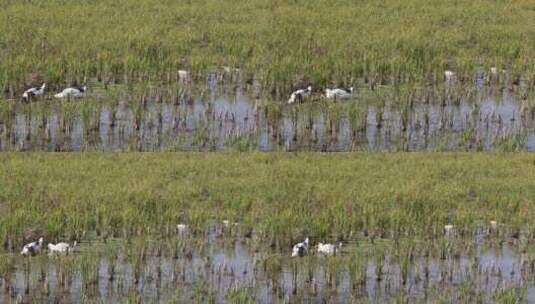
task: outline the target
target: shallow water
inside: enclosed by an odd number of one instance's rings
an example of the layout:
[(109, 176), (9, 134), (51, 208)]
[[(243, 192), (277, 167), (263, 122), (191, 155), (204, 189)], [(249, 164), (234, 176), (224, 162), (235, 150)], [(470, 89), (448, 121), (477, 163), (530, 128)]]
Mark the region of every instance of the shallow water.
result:
[(447, 151), (470, 150), (535, 150), (535, 112), (530, 110), (525, 100), (519, 101), (511, 91), (488, 87), (480, 88), (464, 97), (444, 92), (444, 100), (403, 104), (396, 103), (387, 97), (363, 100), (358, 95), (351, 101), (337, 103), (321, 101), (289, 106), (284, 103), (255, 98), (238, 87), (229, 92), (212, 85), (206, 91), (168, 100), (162, 96), (145, 97), (145, 102), (135, 102), (124, 96), (115, 101), (105, 97), (98, 100), (75, 100), (60, 104), (53, 101), (25, 105), (14, 102), (0, 117), (0, 150), (45, 151), (194, 151), (250, 150), (273, 151), (421, 151), (432, 150)]
[[(43, 255), (31, 258), (14, 257), (14, 269), (10, 278), (2, 282), (0, 290), (0, 302), (65, 301), (77, 303), (89, 300), (123, 301), (128, 298), (148, 302), (172, 300), (177, 301), (213, 301), (219, 303), (229, 299), (232, 290), (242, 291), (252, 300), (261, 303), (306, 301), (343, 303), (368, 301), (376, 304), (402, 298), (410, 302), (422, 302), (441, 299), (456, 303), (479, 297), (482, 302), (489, 303), (496, 301), (493, 297), (500, 291), (523, 289), (526, 293), (522, 298), (530, 303), (535, 302), (534, 267), (534, 261), (505, 243), (501, 245), (491, 241), (493, 236), (484, 232), (475, 234), (472, 239), (466, 240), (473, 250), (466, 250), (466, 246), (453, 247), (443, 257), (392, 250), (392, 240), (376, 240), (372, 243), (363, 239), (346, 242), (337, 256), (328, 257), (317, 254), (311, 249), (304, 258), (290, 258), (289, 249), (281, 252), (256, 247), (252, 239), (226, 232), (222, 229), (211, 228), (204, 236), (176, 236), (160, 241), (153, 240), (140, 243), (111, 240), (106, 245), (100, 242), (85, 243), (67, 258), (73, 258), (70, 282), (63, 286), (60, 282), (60, 274), (67, 264), (65, 258)], [(399, 256), (411, 256), (407, 271), (403, 274)], [(81, 268), (85, 258), (91, 265), (88, 277)], [(463, 240), (446, 238), (446, 244), (454, 244)], [(85, 284), (92, 275), (97, 278), (93, 284)], [(172, 247), (177, 244), (180, 248), (175, 256)], [(145, 260), (135, 259), (145, 252)], [(110, 265), (115, 265), (115, 271), (110, 271)], [(350, 265), (356, 260), (355, 268)], [(112, 272), (114, 279), (109, 280)]]

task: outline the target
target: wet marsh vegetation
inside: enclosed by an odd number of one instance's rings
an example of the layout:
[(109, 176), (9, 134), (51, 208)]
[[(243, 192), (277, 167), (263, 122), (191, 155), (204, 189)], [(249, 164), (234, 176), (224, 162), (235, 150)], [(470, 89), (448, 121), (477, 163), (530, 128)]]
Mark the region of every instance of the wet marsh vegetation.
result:
[[(335, 302), (423, 302), (439, 300), (458, 302), (477, 302), (532, 301), (535, 294), (533, 279), (535, 260), (532, 200), (535, 159), (529, 154), (435, 153), (348, 154), (294, 153), (221, 153), (38, 154), (2, 153), (0, 157), (0, 198), (4, 211), (0, 221), (2, 241), (0, 298), (7, 302), (28, 301), (40, 299), (88, 302), (109, 299), (124, 301), (265, 302), (297, 302), (305, 300)], [(67, 255), (39, 255), (23, 258), (17, 254), (23, 243), (44, 236), (46, 242), (77, 239), (81, 245)], [(291, 246), (306, 236), (310, 237), (312, 243), (303, 258), (291, 258)], [(335, 256), (320, 255), (315, 249), (318, 242), (343, 243)]]
[(356, 79), (365, 79), (371, 86), (410, 83), (428, 84), (442, 82), (445, 70), (454, 71), (460, 81), (470, 82), (477, 71), (506, 70), (511, 73), (508, 84), (524, 80), (533, 85), (535, 48), (535, 8), (533, 1), (523, 0), (513, 3), (498, 1), (443, 1), (439, 3), (422, 0), (398, 1), (336, 1), (320, 0), (276, 1), (264, 0), (242, 1), (218, 0), (189, 1), (139, 0), (73, 2), (40, 0), (24, 1), (5, 0), (0, 3), (0, 83), (6, 92), (16, 94), (26, 83), (42, 80), (56, 87), (96, 77), (105, 82), (130, 84), (152, 82), (164, 83), (176, 81), (179, 70), (190, 71), (192, 76), (199, 77), (215, 66), (243, 70), (246, 79), (260, 79), (264, 91), (286, 93), (292, 86), (308, 82), (324, 87), (332, 82), (349, 85)]
[[(0, 0), (0, 203), (0, 303), (68, 302), (77, 303), (223, 303), (430, 303), (535, 303), (534, 155), (517, 151), (535, 151), (535, 4), (532, 0), (506, 1), (444, 1), (216, 0), (182, 1), (152, 0), (33, 1)], [(325, 88), (355, 87), (345, 101), (322, 98)], [(88, 85), (81, 98), (53, 98), (66, 87)], [(290, 93), (310, 86), (310, 99), (288, 105)], [(35, 98), (20, 99), (28, 84), (43, 88)]]
[(337, 101), (326, 99), (318, 92), (310, 100), (290, 105), (279, 99), (262, 95), (260, 83), (247, 84), (240, 77), (240, 72), (231, 76), (213, 71), (208, 78), (191, 83), (165, 86), (143, 85), (105, 85), (93, 80), (90, 91), (84, 98), (60, 100), (50, 99), (50, 94), (29, 102), (20, 102), (15, 99), (0, 100), (0, 150), (5, 151), (247, 151), (255, 150), (272, 151), (535, 151), (535, 106), (532, 92), (525, 83), (509, 88), (494, 82), (487, 82), (482, 75), (474, 84), (447, 83), (433, 87), (411, 86), (381, 86), (371, 89), (362, 83), (349, 100)]

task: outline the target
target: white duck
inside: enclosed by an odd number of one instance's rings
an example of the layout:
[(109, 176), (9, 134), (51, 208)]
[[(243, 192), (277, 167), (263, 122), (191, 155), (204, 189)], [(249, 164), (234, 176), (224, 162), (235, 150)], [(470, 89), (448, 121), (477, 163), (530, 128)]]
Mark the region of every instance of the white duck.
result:
[(32, 255), (32, 256), (40, 252), (44, 241), (43, 237), (42, 237), (36, 242), (32, 242), (25, 245), (24, 246), (20, 254), (24, 256)]
[(291, 104), (295, 102), (296, 101), (300, 101), (311, 96), (312, 88), (313, 87), (309, 86), (305, 89), (300, 89), (293, 92), (290, 97), (288, 101), (288, 104)]
[(317, 246), (317, 252), (320, 253), (328, 255), (335, 255), (342, 245), (342, 243), (339, 243), (338, 246), (334, 244), (327, 243), (323, 243), (319, 242)]
[(27, 90), (23, 92), (22, 98), (26, 100), (27, 100), (32, 97), (38, 96), (43, 94), (46, 87), (46, 83), (43, 83), (40, 87), (36, 86), (28, 88)]
[(61, 92), (54, 95), (56, 99), (57, 98), (61, 98), (76, 97), (82, 97), (85, 92), (86, 92), (87, 88), (86, 86), (81, 87), (77, 86), (73, 86), (65, 88), (62, 92)]
[(308, 237), (302, 242), (298, 243), (293, 246), (292, 253), (292, 257), (302, 257), (308, 249), (309, 243), (309, 239)]
[(325, 89), (325, 94), (326, 98), (331, 99), (347, 99), (351, 98), (353, 91), (353, 87), (349, 87), (351, 88), (340, 88), (328, 89), (330, 88)]
[(72, 246), (72, 248), (69, 243), (62, 242), (55, 244), (50, 243), (48, 244), (48, 248), (50, 253), (69, 253), (73, 251), (77, 244), (77, 243), (75, 240)]

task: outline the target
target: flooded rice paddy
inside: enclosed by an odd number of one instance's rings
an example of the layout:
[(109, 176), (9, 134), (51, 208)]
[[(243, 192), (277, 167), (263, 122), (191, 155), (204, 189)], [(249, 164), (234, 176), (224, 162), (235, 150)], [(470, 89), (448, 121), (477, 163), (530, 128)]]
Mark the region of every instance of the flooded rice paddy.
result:
[(118, 93), (113, 96), (100, 96), (96, 93), (86, 99), (66, 101), (40, 100), (27, 104), (11, 100), (5, 101), (0, 114), (0, 150), (5, 151), (213, 151), (236, 150), (287, 151), (417, 151), (514, 150), (535, 151), (535, 112), (527, 99), (508, 89), (482, 86), (463, 93), (443, 88), (417, 100), (407, 99), (400, 101), (396, 93), (381, 94), (380, 89), (371, 90), (360, 88), (351, 101), (333, 102), (319, 98), (296, 105), (287, 105), (285, 101), (259, 97), (253, 90), (246, 90), (238, 86), (231, 89), (210, 86), (200, 91), (182, 91), (171, 95), (152, 90), (138, 94)]
[(423, 242), (402, 238), (397, 239), (379, 238), (359, 233), (352, 240), (345, 240), (340, 251), (334, 257), (315, 253), (314, 240), (304, 257), (290, 258), (290, 248), (275, 248), (259, 244), (253, 232), (243, 233), (239, 226), (212, 226), (207, 230), (196, 234), (182, 233), (161, 239), (133, 239), (128, 242), (112, 239), (103, 242), (85, 242), (71, 254), (51, 256), (44, 254), (25, 259), (17, 256), (11, 257), (13, 270), (1, 280), (0, 302), (88, 302), (103, 301), (160, 302), (167, 301), (220, 303), (225, 302), (285, 303), (306, 302), (336, 303), (361, 302), (381, 303), (394, 301), (411, 302), (425, 302), (442, 299), (452, 303), (475, 302), (483, 303), (500, 302), (512, 299), (535, 302), (535, 288), (533, 277), (535, 270), (535, 255), (524, 247), (526, 236), (510, 237), (506, 229), (482, 227), (473, 232), (441, 237)]
[[(304, 257), (291, 258), (291, 244), (266, 243), (266, 236), (257, 236), (253, 227), (213, 224), (204, 230), (139, 237), (84, 237), (75, 251), (67, 255), (49, 255), (45, 252), (30, 258), (20, 257), (14, 248), (4, 255), (0, 269), (0, 303), (62, 302), (240, 302), (271, 303), (275, 302), (362, 303), (447, 301), (454, 303), (535, 302), (535, 251), (529, 245), (535, 238), (533, 233), (482, 224), (475, 230), (433, 235), (419, 240), (393, 231), (380, 233), (356, 231), (349, 236), (333, 236), (329, 239), (314, 239)], [(507, 89), (480, 87), (462, 93), (443, 88), (423, 98), (403, 100), (394, 95), (363, 89), (350, 101), (332, 102), (318, 98), (296, 105), (287, 105), (284, 101), (260, 97), (253, 91), (239, 87), (228, 89), (214, 86), (202, 90), (163, 94), (157, 90), (148, 90), (140, 94), (121, 90), (114, 96), (96, 93), (86, 98), (59, 102), (47, 99), (26, 104), (8, 99), (0, 109), (0, 150), (5, 151), (272, 151), (446, 151), (535, 150), (535, 113), (528, 100)], [(321, 241), (344, 244), (334, 257), (316, 253), (315, 246)]]

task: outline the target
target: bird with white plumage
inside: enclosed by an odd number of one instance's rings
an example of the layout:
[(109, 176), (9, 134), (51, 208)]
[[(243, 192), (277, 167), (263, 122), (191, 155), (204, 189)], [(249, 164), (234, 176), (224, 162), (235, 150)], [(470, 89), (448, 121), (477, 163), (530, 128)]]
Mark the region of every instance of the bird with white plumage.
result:
[(342, 244), (341, 242), (337, 245), (330, 243), (323, 243), (319, 242), (317, 246), (317, 252), (320, 253), (327, 255), (335, 255), (342, 246)]
[(46, 83), (44, 83), (40, 86), (34, 86), (30, 87), (23, 92), (22, 97), (25, 100), (29, 100), (30, 98), (39, 96), (43, 94), (45, 90), (46, 86)]
[(325, 97), (329, 99), (333, 99), (337, 100), (338, 99), (342, 100), (345, 99), (349, 99), (352, 97), (353, 91), (353, 87), (349, 87), (351, 88), (335, 88), (331, 89), (329, 88), (325, 89)]
[(77, 98), (81, 97), (85, 94), (87, 90), (87, 86), (79, 87), (81, 86), (71, 86), (66, 88), (61, 92), (54, 95), (55, 98), (66, 98), (73, 97)]
[(290, 96), (289, 101), (288, 99), (288, 104), (292, 104), (297, 101), (301, 101), (309, 97), (311, 97), (310, 96), (312, 92), (312, 88), (313, 87), (309, 86), (305, 89), (300, 89), (293, 92)]
[(44, 241), (43, 237), (42, 237), (37, 241), (35, 241), (27, 244), (23, 246), (22, 250), (21, 250), (20, 254), (24, 256), (32, 256), (40, 252)]
[(308, 249), (309, 245), (309, 239), (308, 237), (302, 242), (298, 243), (293, 246), (292, 251), (292, 257), (302, 257)]
[(49, 253), (69, 253), (73, 251), (77, 244), (77, 243), (75, 240), (72, 246), (69, 244), (65, 242), (60, 242), (56, 244), (49, 243), (48, 246)]

